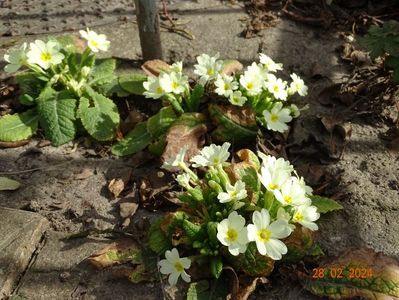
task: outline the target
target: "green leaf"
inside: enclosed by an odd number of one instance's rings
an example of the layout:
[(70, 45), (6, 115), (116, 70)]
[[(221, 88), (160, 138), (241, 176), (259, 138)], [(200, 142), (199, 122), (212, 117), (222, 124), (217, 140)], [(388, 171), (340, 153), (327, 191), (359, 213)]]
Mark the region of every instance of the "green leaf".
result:
[(25, 105), (33, 105), (35, 100), (38, 96), (43, 88), (45, 84), (45, 83), (37, 78), (36, 73), (32, 72), (23, 72), (16, 75), (16, 81), (18, 84), (21, 91), (21, 95), (19, 98), (20, 102)]
[(148, 150), (153, 154), (159, 156), (161, 156), (164, 151), (166, 144), (165, 137), (163, 134), (159, 139), (159, 140), (153, 143), (148, 146)]
[(143, 95), (143, 94), (145, 90), (143, 86), (143, 82), (147, 81), (147, 76), (140, 74), (134, 73), (130, 73), (132, 74), (125, 74), (120, 76), (119, 79), (119, 84), (122, 88), (124, 90), (130, 93), (131, 94), (139, 95)]
[(217, 227), (219, 223), (217, 222), (208, 222), (207, 225), (207, 231), (210, 242), (215, 245), (218, 245), (217, 232)]
[(221, 257), (217, 256), (215, 257), (213, 257), (211, 261), (211, 272), (213, 276), (217, 279), (219, 278), (222, 272), (223, 268), (223, 263)]
[(18, 189), (21, 185), (18, 181), (5, 177), (0, 177), (0, 191), (9, 190), (14, 190)]
[(37, 109), (40, 119), (40, 123), (45, 132), (46, 138), (48, 138), (55, 147), (66, 143), (74, 139), (76, 132), (75, 119), (76, 121), (76, 101), (70, 93), (66, 91), (57, 92), (50, 87), (46, 87), (39, 96), (37, 102)]
[(153, 140), (153, 139), (147, 130), (147, 126), (146, 122), (141, 122), (136, 125), (133, 130), (128, 133), (123, 139), (113, 146), (111, 150), (113, 154), (119, 156), (123, 156), (136, 153), (146, 148)]
[(165, 235), (163, 231), (161, 231), (160, 226), (163, 220), (161, 219), (152, 224), (149, 231), (149, 245), (150, 249), (160, 255), (164, 254), (166, 250), (170, 249), (172, 245), (168, 239)]
[(210, 298), (209, 284), (208, 281), (204, 280), (203, 281), (191, 283), (188, 289), (187, 294), (187, 300), (209, 300)]
[(197, 84), (194, 88), (187, 103), (188, 109), (187, 111), (190, 112), (198, 112), (201, 99), (203, 97), (205, 89), (203, 85)]
[(80, 118), (84, 127), (91, 136), (100, 141), (104, 141), (113, 139), (119, 124), (120, 120), (119, 114), (116, 106), (113, 101), (98, 93), (88, 86), (86, 86), (84, 95), (80, 100), (78, 111), (78, 115)]
[(212, 120), (218, 127), (213, 131), (212, 135), (216, 140), (223, 141), (232, 141), (241, 142), (253, 139), (257, 136), (257, 132), (258, 128), (255, 119), (255, 117), (249, 109), (244, 109), (231, 106), (219, 106), (214, 104), (210, 104), (208, 108)]
[(0, 118), (0, 141), (11, 142), (18, 141), (30, 138), (36, 131), (38, 126), (39, 117), (37, 113), (36, 109), (31, 109), (27, 111), (22, 113), (10, 115), (6, 115)]
[(102, 60), (92, 68), (89, 78), (89, 85), (102, 85), (113, 81), (116, 77), (114, 74), (114, 71), (116, 67), (116, 60), (114, 59), (104, 59), (106, 60)]
[(147, 130), (151, 135), (154, 138), (158, 138), (162, 135), (166, 133), (166, 132), (172, 124), (177, 118), (176, 114), (171, 106), (169, 106), (161, 108), (159, 112), (151, 117), (147, 120)]
[(316, 206), (319, 213), (326, 213), (331, 211), (343, 209), (343, 206), (334, 200), (326, 197), (316, 196), (318, 195), (312, 195), (314, 196), (309, 196), (312, 201), (312, 205)]
[(350, 249), (342, 253), (338, 256), (328, 260), (328, 264), (323, 264), (313, 270), (311, 275), (300, 274), (302, 285), (308, 290), (314, 294), (321, 297), (327, 297), (331, 299), (350, 299), (354, 298), (375, 300), (376, 299), (397, 299), (399, 296), (399, 266), (396, 260), (381, 253), (377, 253), (370, 249)]
[(126, 97), (131, 94), (130, 93), (124, 90), (119, 84), (118, 78), (115, 77), (112, 81), (96, 87), (96, 90), (100, 93), (108, 97), (113, 95), (117, 95), (119, 97)]
[(182, 226), (183, 228), (186, 233), (187, 236), (191, 238), (195, 238), (197, 237), (201, 230), (201, 226), (193, 223), (185, 219), (184, 221), (183, 219)]

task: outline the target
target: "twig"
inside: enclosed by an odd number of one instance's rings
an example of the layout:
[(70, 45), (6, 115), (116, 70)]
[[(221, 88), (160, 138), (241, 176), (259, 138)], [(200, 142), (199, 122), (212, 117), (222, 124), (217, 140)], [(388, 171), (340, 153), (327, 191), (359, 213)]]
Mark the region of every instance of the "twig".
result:
[(133, 238), (136, 238), (137, 236), (133, 234), (126, 232), (122, 230), (116, 229), (107, 229), (103, 230), (95, 229), (90, 229), (88, 230), (80, 231), (80, 232), (69, 235), (63, 238), (62, 240), (69, 240), (79, 238), (84, 238), (86, 237), (94, 234), (97, 235), (109, 233), (115, 233), (119, 234)]

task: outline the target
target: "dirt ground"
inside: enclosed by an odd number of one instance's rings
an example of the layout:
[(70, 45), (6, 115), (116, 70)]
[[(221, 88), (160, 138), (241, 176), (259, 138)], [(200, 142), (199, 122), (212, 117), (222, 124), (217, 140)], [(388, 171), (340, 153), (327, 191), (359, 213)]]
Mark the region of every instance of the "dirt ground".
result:
[[(112, 200), (107, 189), (107, 182), (123, 171), (132, 171), (132, 183), (145, 173), (146, 165), (138, 167), (132, 157), (116, 158), (107, 152), (108, 146), (86, 145), (84, 139), (57, 148), (38, 145), (41, 139), (36, 137), (27, 145), (16, 149), (0, 149), (0, 176), (8, 176), (21, 182), (23, 187), (13, 192), (0, 192), (0, 206), (37, 212), (49, 219), (52, 230), (42, 251), (49, 260), (44, 260), (38, 255), (36, 267), (50, 268), (29, 274), (21, 282), (18, 293), (32, 299), (84, 299), (121, 299), (128, 299), (139, 294), (136, 299), (158, 299), (163, 296), (158, 283), (136, 285), (111, 279), (105, 275), (90, 271), (80, 262), (94, 251), (103, 247), (107, 240), (103, 238), (86, 238), (60, 245), (59, 237), (89, 229), (105, 230), (120, 227), (123, 221), (119, 211), (120, 198)], [(239, 37), (244, 27), (242, 19), (248, 17), (242, 7), (214, 0), (172, 1), (169, 8), (178, 19), (191, 22), (184, 26), (196, 37), (194, 41), (170, 32), (162, 32), (165, 61), (183, 60), (190, 69), (197, 54), (219, 52), (222, 58), (235, 58), (247, 64), (256, 59), (256, 53), (261, 50), (283, 64), (287, 73), (294, 71), (302, 76), (311, 90), (304, 102), (310, 106), (294, 124), (289, 142), (306, 151), (308, 137), (322, 127), (316, 116), (333, 115), (336, 107), (320, 105), (319, 94), (324, 88), (348, 79), (350, 66), (340, 60), (337, 48), (344, 42), (339, 33), (302, 25), (279, 17), (275, 26), (263, 30), (260, 35), (250, 39)], [(324, 171), (334, 178), (335, 183), (324, 190), (329, 196), (337, 196), (337, 200), (344, 206), (344, 210), (325, 215), (320, 221), (320, 243), (328, 254), (334, 255), (350, 247), (369, 247), (399, 259), (399, 165), (397, 157), (389, 152), (380, 137), (390, 126), (382, 118), (354, 117), (349, 120), (352, 132), (339, 159), (317, 161)], [(8, 47), (26, 40), (31, 40), (49, 33), (57, 34), (66, 31), (95, 26), (97, 31), (107, 34), (111, 41), (111, 52), (106, 55), (123, 59), (128, 69), (138, 64), (140, 53), (137, 29), (134, 22), (132, 1), (35, 1), (9, 0), (2, 2), (0, 12), (2, 27), (0, 32), (1, 58)], [(276, 281), (271, 286), (262, 287), (253, 299), (312, 299), (310, 295), (293, 283), (289, 290)], [(133, 217), (127, 230), (160, 213), (141, 209)], [(299, 159), (296, 151), (287, 151), (296, 166), (310, 161)], [(71, 272), (73, 280), (61, 283), (59, 276), (64, 272)], [(67, 246), (62, 258), (53, 253)], [(61, 262), (54, 262), (54, 269), (50, 271), (51, 260), (58, 258)], [(54, 287), (50, 288), (40, 280), (48, 282), (54, 281)], [(176, 291), (166, 291), (172, 295)], [(120, 296), (115, 296), (115, 289)]]

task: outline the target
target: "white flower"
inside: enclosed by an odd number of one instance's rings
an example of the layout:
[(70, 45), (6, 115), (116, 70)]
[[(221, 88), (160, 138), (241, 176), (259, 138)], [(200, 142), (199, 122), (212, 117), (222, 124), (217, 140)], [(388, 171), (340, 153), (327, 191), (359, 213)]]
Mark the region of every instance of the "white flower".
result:
[(178, 61), (180, 62), (176, 62), (171, 65), (170, 70), (172, 72), (178, 73), (182, 73), (183, 69), (183, 65), (182, 61)]
[(177, 181), (179, 185), (187, 189), (189, 189), (191, 188), (190, 183), (190, 179), (191, 179), (189, 174), (188, 173), (185, 173), (181, 174), (176, 177), (176, 181)]
[(218, 60), (219, 55), (218, 54), (213, 57), (210, 56), (206, 54), (203, 54), (199, 56), (198, 55), (197, 60), (198, 64), (194, 64), (194, 73), (200, 76), (199, 82), (201, 85), (205, 85), (208, 81), (216, 79), (218, 74), (222, 67), (224, 61)]
[(176, 248), (173, 248), (170, 252), (168, 249), (165, 253), (165, 259), (161, 260), (158, 264), (160, 267), (160, 272), (166, 275), (170, 274), (168, 280), (169, 284), (173, 286), (176, 285), (178, 279), (180, 275), (185, 282), (189, 283), (191, 280), (190, 276), (186, 273), (185, 269), (190, 268), (191, 264), (191, 260), (188, 258), (180, 258), (179, 254)]
[(232, 201), (237, 201), (243, 199), (247, 197), (247, 192), (245, 188), (245, 184), (242, 180), (237, 180), (233, 187), (230, 183), (227, 183), (226, 190), (226, 192), (222, 192), (218, 194), (218, 198), (220, 203), (226, 203)]
[(265, 119), (267, 128), (270, 130), (277, 131), (282, 133), (288, 129), (288, 127), (286, 123), (290, 122), (292, 120), (292, 116), (290, 114), (290, 109), (286, 108), (283, 108), (283, 103), (279, 102), (275, 104), (270, 112), (267, 110), (263, 111), (263, 115)]
[(27, 59), (26, 55), (27, 43), (24, 43), (18, 47), (10, 48), (4, 56), (4, 60), (9, 63), (4, 67), (4, 71), (8, 73), (12, 73), (17, 71), (21, 66), (25, 64)]
[(260, 254), (269, 256), (274, 260), (280, 260), (283, 254), (286, 254), (288, 250), (285, 244), (279, 240), (288, 237), (292, 231), (288, 224), (287, 220), (279, 219), (270, 224), (270, 217), (269, 213), (266, 209), (262, 209), (261, 212), (255, 211), (252, 216), (253, 224), (247, 225), (248, 237), (249, 241), (255, 241), (258, 250)]
[(169, 93), (180, 94), (184, 93), (186, 87), (188, 83), (188, 79), (187, 76), (184, 76), (180, 73), (173, 72), (169, 74), (167, 73), (161, 73), (159, 77), (159, 82), (160, 86), (164, 91), (165, 93)]
[(291, 104), (290, 108), (291, 112), (291, 116), (292, 114), (293, 118), (296, 118), (300, 116), (300, 111), (298, 107), (296, 106), (298, 105), (293, 104)]
[(51, 65), (55, 65), (61, 63), (65, 56), (59, 51), (59, 46), (57, 42), (52, 40), (45, 43), (41, 40), (37, 40), (33, 43), (30, 43), (30, 49), (27, 54), (28, 63), (32, 64), (36, 64), (44, 69), (48, 69)]
[(234, 211), (229, 214), (228, 218), (223, 220), (218, 224), (217, 229), (217, 237), (220, 242), (225, 246), (227, 246), (230, 253), (235, 256), (240, 255), (238, 254), (246, 252), (248, 240), (247, 235), (247, 229), (245, 226), (245, 219), (241, 216), (235, 211)]
[(318, 220), (320, 216), (321, 215), (317, 212), (317, 208), (314, 206), (304, 205), (296, 208), (292, 219), (293, 222), (298, 223), (307, 228), (313, 231), (318, 229), (317, 224), (313, 222), (317, 220)]
[(241, 91), (234, 91), (233, 94), (230, 95), (229, 100), (230, 103), (237, 106), (243, 106), (247, 99), (246, 97), (242, 95)]
[(92, 31), (87, 28), (87, 31), (81, 30), (79, 32), (82, 37), (83, 38), (87, 40), (88, 46), (93, 52), (103, 51), (107, 51), (110, 45), (110, 43), (107, 39), (106, 35), (102, 34), (97, 34), (96, 32)]
[(280, 190), (276, 190), (274, 193), (275, 196), (278, 201), (283, 204), (283, 206), (289, 205), (294, 206), (299, 206), (304, 204), (308, 202), (308, 197), (307, 199), (305, 191), (302, 187), (297, 177), (292, 177), (288, 180), (282, 185)]
[(269, 164), (262, 163), (261, 172), (259, 176), (260, 181), (265, 187), (269, 191), (274, 193), (279, 190), (280, 190), (283, 185), (291, 176), (291, 169), (288, 169), (286, 165), (285, 160), (280, 158)]
[(238, 88), (238, 83), (234, 81), (234, 77), (223, 74), (221, 75), (219, 74), (216, 79), (215, 84), (216, 88), (215, 91), (218, 95), (223, 96), (228, 98), (229, 97), (234, 93), (232, 92)]
[(269, 168), (271, 170), (273, 170), (277, 168), (283, 170), (284, 170), (289, 174), (294, 171), (294, 167), (290, 164), (291, 163), (283, 158), (277, 158), (273, 156), (269, 155), (267, 155), (259, 151), (257, 152), (258, 156), (262, 159), (262, 166)]
[(240, 76), (240, 80), (239, 81), (241, 85), (246, 91), (249, 96), (253, 96), (257, 95), (261, 93), (265, 75), (263, 70), (255, 63), (252, 64), (252, 65), (248, 67), (244, 74)]
[(161, 167), (162, 168), (168, 170), (172, 170), (176, 168), (178, 168), (182, 169), (186, 167), (184, 160), (188, 147), (186, 144), (185, 146), (181, 148), (178, 154), (173, 158), (168, 159), (170, 160), (165, 161)]
[(229, 154), (228, 150), (230, 146), (230, 143), (226, 142), (221, 146), (213, 144), (209, 146), (205, 147), (201, 150), (200, 154), (193, 157), (190, 161), (194, 163), (193, 167), (197, 168), (198, 167), (215, 166), (224, 162), (227, 160), (230, 154)]
[(286, 87), (286, 83), (281, 80), (283, 79), (278, 78), (273, 74), (268, 74), (266, 83), (265, 84), (266, 89), (277, 99), (279, 99), (284, 101), (288, 98), (288, 93)]
[(292, 95), (292, 94), (297, 93), (301, 96), (306, 96), (307, 94), (308, 88), (300, 77), (294, 73), (290, 75), (290, 76), (293, 81), (292, 81), (288, 90), (288, 93)]
[(312, 195), (313, 189), (305, 183), (305, 181), (303, 177), (299, 177), (297, 173), (298, 181), (301, 186), (305, 191), (306, 195)]
[(262, 53), (259, 54), (260, 59), (260, 63), (263, 64), (264, 68), (269, 72), (276, 72), (277, 70), (281, 70), (283, 69), (283, 65), (280, 63), (276, 63), (268, 56)]
[(145, 82), (143, 83), (143, 87), (144, 87), (146, 91), (143, 93), (147, 99), (148, 98), (158, 99), (165, 95), (165, 90), (161, 87), (159, 78), (157, 77), (155, 77), (149, 76)]

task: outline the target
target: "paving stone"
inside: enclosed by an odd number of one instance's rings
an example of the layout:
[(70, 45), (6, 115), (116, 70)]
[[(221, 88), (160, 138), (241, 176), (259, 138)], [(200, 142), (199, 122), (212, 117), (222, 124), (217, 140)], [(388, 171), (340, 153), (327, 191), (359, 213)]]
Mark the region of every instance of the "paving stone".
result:
[(0, 234), (1, 238), (0, 243), (0, 299), (6, 298), (12, 291), (22, 274), (26, 269), (34, 252), (40, 243), (44, 234), (48, 227), (48, 221), (38, 214), (30, 212), (0, 207)]

